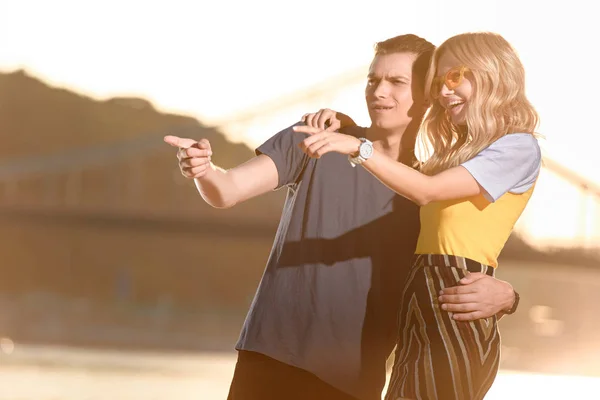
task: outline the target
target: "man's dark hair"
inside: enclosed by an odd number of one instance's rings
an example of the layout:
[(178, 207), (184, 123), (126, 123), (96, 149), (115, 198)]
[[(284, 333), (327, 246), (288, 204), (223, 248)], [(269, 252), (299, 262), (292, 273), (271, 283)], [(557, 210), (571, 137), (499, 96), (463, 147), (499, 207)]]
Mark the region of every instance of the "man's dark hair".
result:
[(417, 76), (419, 80), (419, 84), (424, 87), (427, 74), (435, 48), (437, 48), (432, 43), (414, 34), (407, 34), (397, 36), (375, 44), (375, 56), (396, 53), (408, 53), (415, 54), (416, 58), (413, 65), (413, 75)]

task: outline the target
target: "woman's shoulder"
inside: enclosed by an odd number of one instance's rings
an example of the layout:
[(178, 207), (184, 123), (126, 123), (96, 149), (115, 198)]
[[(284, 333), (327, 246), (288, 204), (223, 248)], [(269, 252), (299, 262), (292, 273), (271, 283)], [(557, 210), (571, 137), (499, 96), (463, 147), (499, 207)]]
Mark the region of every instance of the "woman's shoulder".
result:
[(498, 150), (517, 151), (521, 151), (529, 153), (541, 154), (541, 150), (536, 135), (530, 133), (515, 132), (517, 133), (510, 133), (503, 136), (498, 139), (489, 146), (490, 149)]

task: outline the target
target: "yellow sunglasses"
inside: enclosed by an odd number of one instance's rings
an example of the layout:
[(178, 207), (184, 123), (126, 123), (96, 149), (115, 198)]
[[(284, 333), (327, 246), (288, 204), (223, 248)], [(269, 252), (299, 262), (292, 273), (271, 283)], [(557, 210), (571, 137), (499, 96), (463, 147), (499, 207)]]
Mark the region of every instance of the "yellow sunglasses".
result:
[(447, 71), (446, 74), (435, 77), (432, 82), (431, 87), (430, 94), (433, 99), (436, 99), (440, 97), (440, 93), (444, 83), (449, 90), (453, 90), (459, 86), (463, 81), (465, 72), (470, 72), (469, 68), (465, 66), (457, 66), (459, 67), (454, 67)]

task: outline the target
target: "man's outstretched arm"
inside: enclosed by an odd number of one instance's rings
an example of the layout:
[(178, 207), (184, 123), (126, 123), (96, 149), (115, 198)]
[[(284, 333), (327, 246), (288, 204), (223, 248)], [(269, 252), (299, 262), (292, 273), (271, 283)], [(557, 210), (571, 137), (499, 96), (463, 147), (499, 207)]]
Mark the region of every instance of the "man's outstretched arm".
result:
[(164, 141), (174, 147), (179, 148), (177, 155), (181, 172), (185, 177), (193, 179), (198, 190), (203, 199), (210, 205), (216, 208), (229, 208), (241, 202), (268, 192), (275, 189), (278, 184), (278, 172), (274, 162), (270, 157), (262, 154), (255, 157), (240, 165), (228, 170), (222, 169), (211, 162), (212, 150), (209, 142), (206, 138), (199, 141), (173, 136), (165, 136)]

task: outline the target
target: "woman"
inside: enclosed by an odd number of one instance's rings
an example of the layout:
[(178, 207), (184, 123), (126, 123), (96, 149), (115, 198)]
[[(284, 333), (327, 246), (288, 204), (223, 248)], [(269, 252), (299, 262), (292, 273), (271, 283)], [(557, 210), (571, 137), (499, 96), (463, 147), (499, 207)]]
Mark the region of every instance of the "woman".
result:
[[(353, 165), (361, 165), (394, 191), (420, 205), (421, 229), (414, 262), (404, 289), (402, 307), (405, 322), (400, 328), (392, 373), (386, 399), (482, 399), (494, 381), (498, 368), (500, 343), (496, 317), (467, 322), (456, 321), (450, 313), (441, 312), (437, 296), (443, 288), (455, 286), (470, 270), (494, 275), (498, 256), (533, 192), (541, 164), (541, 153), (534, 133), (539, 117), (525, 95), (524, 68), (513, 48), (501, 36), (491, 33), (466, 33), (450, 38), (435, 50), (427, 81), (427, 91), (433, 103), (423, 123), (421, 135), (429, 152), (417, 171), (381, 154), (365, 140), (308, 126), (296, 127), (297, 131), (309, 134), (302, 147), (307, 154), (317, 158), (330, 151), (345, 152)], [(320, 118), (306, 118), (315, 122)], [(333, 141), (330, 135), (338, 135)]]

